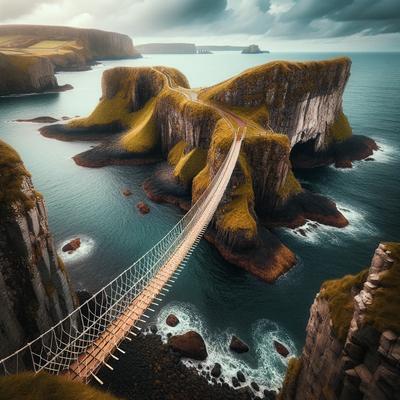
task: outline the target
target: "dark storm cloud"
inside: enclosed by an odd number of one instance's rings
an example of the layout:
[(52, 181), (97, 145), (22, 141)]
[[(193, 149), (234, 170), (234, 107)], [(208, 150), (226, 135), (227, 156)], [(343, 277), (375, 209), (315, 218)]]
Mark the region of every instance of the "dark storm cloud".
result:
[(369, 35), (400, 32), (400, 0), (119, 0), (117, 7), (115, 0), (0, 0), (0, 23), (47, 23), (96, 27), (125, 32), (134, 36), (177, 36), (184, 37), (229, 35), (233, 34), (244, 35), (259, 35), (289, 39), (317, 38), (330, 38), (356, 34)]
[(327, 37), (343, 36), (358, 33), (369, 35), (384, 33), (392, 33), (400, 31), (400, 0), (337, 0), (333, 1), (311, 0), (297, 0), (289, 11), (283, 14), (279, 17), (279, 21), (285, 25), (289, 36), (297, 32), (298, 34), (307, 36), (319, 31), (322, 36)]

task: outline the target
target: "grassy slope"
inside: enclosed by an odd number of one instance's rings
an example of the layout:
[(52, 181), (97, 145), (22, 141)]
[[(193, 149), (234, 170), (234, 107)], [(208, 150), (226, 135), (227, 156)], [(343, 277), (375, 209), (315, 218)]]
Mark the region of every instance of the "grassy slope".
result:
[(72, 382), (60, 376), (54, 376), (42, 373), (36, 375), (32, 373), (25, 373), (18, 375), (13, 375), (0, 378), (0, 400), (41, 400), (45, 399), (58, 400), (116, 400), (116, 397), (110, 395), (104, 392), (102, 392), (82, 383)]
[(190, 184), (194, 177), (205, 167), (207, 156), (207, 151), (199, 148), (194, 148), (188, 153), (182, 157), (180, 159), (176, 165), (174, 171), (174, 176), (181, 182), (187, 185)]
[(144, 107), (138, 111), (131, 114), (130, 118), (134, 121), (133, 128), (129, 129), (122, 139), (122, 144), (123, 148), (133, 153), (144, 153), (153, 150), (159, 143), (160, 139), (155, 127), (154, 114), (154, 110), (156, 102), (155, 98), (150, 99)]

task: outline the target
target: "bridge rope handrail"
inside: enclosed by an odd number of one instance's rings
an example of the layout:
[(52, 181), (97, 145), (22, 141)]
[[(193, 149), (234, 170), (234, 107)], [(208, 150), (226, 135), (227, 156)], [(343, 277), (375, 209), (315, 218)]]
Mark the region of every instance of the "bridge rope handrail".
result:
[[(106, 285), (95, 293), (90, 298), (51, 328), (15, 352), (1, 360), (0, 364), (3, 368), (4, 373), (9, 373), (6, 363), (10, 362), (11, 368), (19, 372), (20, 363), (24, 370), (27, 364), (26, 358), (20, 359), (25, 351), (29, 350), (34, 371), (38, 372), (44, 369), (52, 372), (59, 373), (70, 365), (72, 361), (77, 359), (91, 344), (97, 338), (103, 333), (107, 326), (122, 314), (137, 296), (151, 280), (168, 259), (174, 254), (185, 233), (195, 221), (197, 215), (201, 216), (212, 199), (213, 195), (224, 182), (220, 179), (228, 166), (234, 151), (234, 146), (237, 139), (237, 132), (235, 132), (231, 147), (220, 167), (208, 186), (188, 212), (179, 220), (167, 234), (134, 263), (118, 275)], [(71, 337), (71, 341), (64, 343), (64, 336)], [(110, 300), (114, 295), (113, 291), (118, 297), (110, 304)], [(57, 337), (57, 328), (61, 328), (61, 336)], [(32, 347), (36, 345), (40, 345), (40, 352)], [(86, 307), (89, 313), (87, 316), (82, 312)], [(117, 308), (120, 303), (124, 303), (121, 309)], [(68, 321), (67, 331), (63, 326)], [(123, 289), (119, 289), (118, 285), (124, 285)], [(94, 310), (90, 309), (92, 304), (95, 304)], [(82, 325), (83, 329), (78, 329), (78, 324)], [(104, 318), (108, 324), (101, 323)], [(101, 295), (101, 304), (97, 301)], [(147, 258), (152, 263), (148, 265)], [(127, 275), (133, 271), (133, 276)], [(106, 291), (111, 290), (111, 295)], [(103, 313), (103, 307), (107, 307)], [(62, 360), (57, 362), (58, 357)], [(97, 305), (100, 309), (100, 316)], [(116, 284), (116, 289), (112, 286)], [(67, 352), (67, 356), (62, 355)], [(88, 336), (89, 340), (84, 338)], [(141, 265), (142, 261), (145, 265)], [(122, 281), (126, 278), (126, 282)]]

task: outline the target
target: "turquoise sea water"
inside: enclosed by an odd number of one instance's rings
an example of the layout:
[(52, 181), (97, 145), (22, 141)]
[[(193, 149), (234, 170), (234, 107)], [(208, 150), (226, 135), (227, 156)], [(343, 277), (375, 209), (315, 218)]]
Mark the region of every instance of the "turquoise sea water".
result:
[[(174, 331), (182, 331), (191, 327), (203, 332), (210, 354), (209, 361), (223, 361), (226, 371), (233, 372), (239, 367), (265, 386), (278, 386), (286, 364), (273, 350), (272, 340), (276, 338), (286, 344), (294, 353), (298, 353), (303, 345), (309, 308), (323, 280), (355, 272), (368, 265), (374, 249), (380, 240), (400, 240), (399, 226), (400, 220), (400, 112), (400, 54), (348, 54), (353, 59), (352, 74), (345, 93), (344, 108), (355, 133), (368, 135), (376, 140), (381, 148), (374, 156), (375, 162), (358, 162), (352, 170), (337, 170), (328, 166), (299, 175), (303, 185), (333, 198), (350, 221), (349, 227), (342, 229), (320, 227), (304, 237), (284, 228), (277, 231), (283, 242), (295, 251), (299, 258), (299, 264), (273, 285), (269, 285), (226, 263), (208, 243), (202, 242), (168, 296), (157, 318), (164, 334), (168, 331), (162, 320), (172, 309), (182, 321)], [(86, 72), (59, 73), (59, 84), (71, 83), (76, 89), (63, 93), (9, 98), (0, 98), (0, 137), (16, 148), (32, 174), (34, 183), (46, 200), (52, 233), (59, 248), (69, 239), (78, 236), (83, 239), (83, 247), (75, 254), (64, 258), (75, 288), (96, 290), (128, 266), (166, 233), (179, 218), (181, 212), (172, 206), (150, 203), (151, 213), (142, 217), (134, 207), (138, 201), (146, 199), (140, 184), (153, 172), (154, 166), (89, 169), (76, 166), (70, 157), (88, 148), (93, 143), (83, 142), (67, 143), (44, 138), (37, 133), (38, 124), (11, 122), (16, 119), (49, 115), (55, 117), (85, 115), (95, 106), (100, 95), (100, 79), (104, 69), (114, 66), (168, 65), (176, 67), (185, 73), (193, 87), (210, 85), (252, 66), (277, 59), (294, 60), (313, 60), (333, 57), (337, 54), (301, 53), (243, 55), (233, 52), (223, 52), (210, 55), (156, 55), (137, 60), (109, 61)], [(234, 357), (225, 349), (231, 333), (239, 334), (251, 347), (251, 353), (241, 357)], [(121, 194), (121, 188), (130, 187), (134, 195), (126, 199)]]

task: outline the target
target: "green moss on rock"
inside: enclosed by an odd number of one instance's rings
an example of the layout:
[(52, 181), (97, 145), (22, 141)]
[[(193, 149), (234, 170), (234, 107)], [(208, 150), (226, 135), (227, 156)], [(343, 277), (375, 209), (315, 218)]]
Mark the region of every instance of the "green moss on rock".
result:
[(400, 243), (390, 242), (384, 244), (391, 253), (390, 256), (394, 261), (392, 267), (382, 274), (380, 285), (383, 287), (380, 287), (374, 292), (372, 304), (367, 308), (366, 321), (374, 326), (378, 331), (391, 330), (400, 335), (400, 258)]
[(320, 293), (320, 298), (324, 299), (328, 301), (329, 309), (334, 331), (337, 338), (338, 338), (343, 344), (347, 336), (354, 310), (354, 290), (358, 292), (361, 290), (368, 274), (367, 268), (356, 275), (347, 275), (340, 279), (327, 281), (323, 283)]
[(290, 169), (287, 174), (284, 184), (280, 187), (278, 191), (278, 195), (284, 200), (301, 192), (302, 188), (300, 184), (294, 175), (293, 171)]
[(183, 156), (186, 148), (187, 148), (187, 144), (184, 140), (180, 140), (179, 142), (175, 144), (168, 154), (168, 161), (170, 165), (175, 166), (177, 165), (179, 161)]
[(329, 139), (334, 142), (340, 142), (345, 140), (352, 136), (352, 129), (346, 116), (343, 112), (344, 111), (340, 111), (335, 121), (329, 128)]
[(81, 383), (71, 381), (63, 377), (50, 375), (42, 372), (38, 374), (28, 373), (0, 377), (0, 400), (41, 400), (45, 399), (58, 400), (116, 400), (117, 398), (107, 393), (95, 389), (88, 385)]
[(174, 176), (182, 183), (187, 185), (191, 183), (192, 179), (205, 167), (207, 156), (207, 151), (199, 148), (195, 148), (181, 158), (177, 164), (174, 170)]
[(293, 357), (289, 359), (289, 360), (287, 369), (283, 384), (282, 385), (282, 389), (278, 396), (278, 400), (287, 400), (295, 398), (296, 388), (297, 387), (296, 382), (300, 372), (302, 363), (300, 358)]
[(22, 190), (22, 184), (25, 177), (31, 176), (24, 166), (17, 152), (10, 146), (1, 140), (0, 141), (0, 205), (8, 206), (15, 202), (20, 202), (26, 209), (30, 209), (34, 206), (35, 198), (29, 198)]

